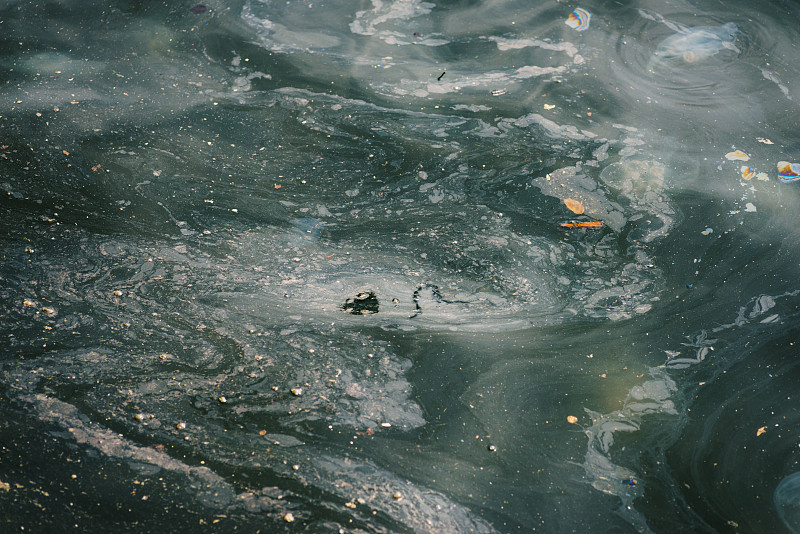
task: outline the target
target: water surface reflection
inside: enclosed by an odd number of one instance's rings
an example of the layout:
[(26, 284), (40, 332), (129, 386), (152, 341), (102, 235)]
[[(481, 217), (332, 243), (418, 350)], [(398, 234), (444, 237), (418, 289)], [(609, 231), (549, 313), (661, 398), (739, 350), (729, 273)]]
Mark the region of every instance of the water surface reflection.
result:
[[(797, 305), (797, 186), (778, 181), (777, 162), (797, 162), (794, 49), (796, 5), (779, 1), (757, 6), (639, 3), (580, 5), (591, 14), (590, 28), (579, 32), (564, 22), (576, 7), (558, 3), (483, 2), (438, 4), (413, 0), (311, 3), (246, 0), (202, 5), (9, 3), (0, 12), (5, 30), (0, 136), (3, 242), (0, 385), (4, 409), (0, 499), (6, 528), (98, 530), (145, 525), (149, 530), (371, 532), (504, 532), (533, 529), (551, 532), (797, 531), (797, 449), (792, 403)], [(750, 172), (724, 154), (743, 150)]]

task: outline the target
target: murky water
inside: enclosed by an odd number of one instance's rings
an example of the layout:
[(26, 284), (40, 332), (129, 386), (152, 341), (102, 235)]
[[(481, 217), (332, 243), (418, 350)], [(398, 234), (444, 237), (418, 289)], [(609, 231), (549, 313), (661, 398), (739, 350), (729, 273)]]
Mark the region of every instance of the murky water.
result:
[[(764, 3), (662, 2), (424, 2), (413, 0), (308, 3), (247, 0), (211, 3), (7, 2), (0, 10), (0, 199), (2, 234), (0, 521), (3, 530), (262, 532), (799, 532), (800, 433), (798, 344), (800, 185), (779, 180), (777, 163), (798, 161), (798, 28), (799, 5), (781, 0)], [(580, 31), (565, 22), (578, 6), (591, 15)]]

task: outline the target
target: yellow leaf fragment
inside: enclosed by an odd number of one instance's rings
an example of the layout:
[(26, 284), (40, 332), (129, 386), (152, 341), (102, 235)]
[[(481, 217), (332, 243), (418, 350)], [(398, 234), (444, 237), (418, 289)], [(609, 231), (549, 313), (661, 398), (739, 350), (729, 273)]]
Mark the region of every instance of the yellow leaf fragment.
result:
[(725, 155), (726, 159), (730, 160), (747, 161), (750, 159), (748, 154), (740, 150), (734, 150), (736, 151), (730, 152)]
[(567, 422), (571, 424), (577, 424), (578, 420), (578, 419), (576, 416), (570, 415), (567, 418)]
[(566, 198), (568, 199), (564, 199), (564, 204), (565, 202), (566, 207), (576, 214), (580, 214), (584, 213), (585, 209), (584, 205), (580, 202), (570, 198)]
[(761, 426), (757, 431), (756, 435), (757, 437), (767, 432), (766, 431), (767, 426)]

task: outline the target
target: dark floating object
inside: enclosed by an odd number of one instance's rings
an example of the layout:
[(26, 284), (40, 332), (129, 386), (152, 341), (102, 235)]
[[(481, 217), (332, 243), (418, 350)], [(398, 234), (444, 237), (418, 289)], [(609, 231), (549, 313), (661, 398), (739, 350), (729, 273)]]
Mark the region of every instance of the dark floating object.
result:
[(195, 14), (201, 14), (207, 11), (207, 7), (202, 4), (198, 4), (191, 8), (190, 7), (190, 11)]
[(378, 313), (379, 309), (379, 303), (375, 294), (372, 291), (359, 293), (356, 297), (349, 299), (342, 305), (342, 309), (345, 311), (355, 315), (362, 315)]
[(465, 301), (457, 300), (449, 300), (444, 297), (438, 286), (427, 282), (422, 284), (418, 285), (412, 296), (415, 307), (415, 312), (408, 318), (413, 319), (422, 313), (422, 309), (419, 302), (421, 292), (426, 289), (430, 290), (431, 296), (435, 299), (437, 303), (445, 303), (450, 304), (454, 303), (469, 304)]
[(437, 81), (439, 81), (445, 76), (446, 72), (442, 72), (442, 73), (437, 79)]

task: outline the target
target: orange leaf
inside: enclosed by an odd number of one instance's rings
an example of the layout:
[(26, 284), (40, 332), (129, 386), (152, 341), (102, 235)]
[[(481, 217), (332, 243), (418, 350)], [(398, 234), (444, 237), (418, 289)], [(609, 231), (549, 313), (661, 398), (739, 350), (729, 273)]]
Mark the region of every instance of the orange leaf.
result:
[(585, 209), (584, 205), (580, 202), (570, 198), (566, 198), (568, 199), (564, 199), (564, 204), (565, 202), (566, 207), (576, 214), (580, 215), (580, 214), (584, 213)]
[(757, 436), (757, 437), (767, 432), (766, 431), (767, 426), (763, 426), (758, 429), (756, 434)]
[(602, 227), (603, 223), (599, 221), (589, 221), (585, 222), (573, 221), (563, 222), (559, 226), (567, 228), (598, 227)]

